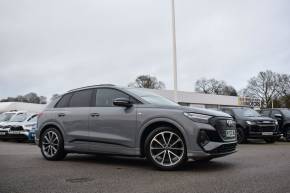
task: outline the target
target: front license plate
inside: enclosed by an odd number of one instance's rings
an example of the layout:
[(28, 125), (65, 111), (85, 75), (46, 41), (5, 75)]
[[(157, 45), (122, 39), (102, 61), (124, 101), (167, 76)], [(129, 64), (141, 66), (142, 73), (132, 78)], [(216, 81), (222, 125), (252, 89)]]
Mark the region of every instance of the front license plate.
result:
[(273, 132), (262, 132), (262, 135), (267, 136), (272, 136), (273, 134)]
[(226, 137), (235, 137), (235, 130), (226, 130)]
[(5, 135), (5, 132), (0, 132), (0, 135), (3, 135), (1, 136)]
[(7, 133), (12, 134), (20, 134), (20, 131), (10, 131)]

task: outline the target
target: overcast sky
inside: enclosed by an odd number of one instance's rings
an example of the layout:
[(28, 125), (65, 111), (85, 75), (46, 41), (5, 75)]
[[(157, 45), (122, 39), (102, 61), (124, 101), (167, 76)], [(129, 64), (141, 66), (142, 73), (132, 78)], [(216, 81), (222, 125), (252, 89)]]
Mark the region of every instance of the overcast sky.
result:
[[(167, 89), (173, 89), (172, 70), (172, 56), (170, 0), (64, 0), (0, 0), (0, 98), (33, 92), (50, 97), (53, 93), (62, 93), (70, 89), (93, 84), (110, 83), (121, 85), (126, 85), (134, 80), (138, 75), (145, 74), (153, 75), (165, 83)], [(268, 69), (278, 72), (290, 73), (290, 0), (176, 0), (177, 53), (178, 57), (178, 85), (180, 90), (194, 91), (194, 81), (203, 77), (224, 80), (238, 90), (246, 86), (248, 79), (263, 70)]]

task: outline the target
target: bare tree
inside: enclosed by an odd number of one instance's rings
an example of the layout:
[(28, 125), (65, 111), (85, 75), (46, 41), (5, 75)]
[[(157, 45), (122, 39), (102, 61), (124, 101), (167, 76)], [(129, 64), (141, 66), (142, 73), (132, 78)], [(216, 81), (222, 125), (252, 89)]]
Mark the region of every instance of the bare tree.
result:
[(195, 86), (195, 91), (198, 92), (208, 94), (226, 95), (233, 96), (237, 96), (237, 91), (233, 88), (235, 87), (227, 85), (224, 81), (219, 81), (215, 79), (207, 79), (203, 78), (201, 79), (196, 81)]
[(290, 94), (290, 75), (286, 74), (277, 74), (276, 77), (277, 75), (276, 79), (277, 83), (277, 91), (279, 96), (282, 97), (286, 96)]
[(165, 84), (157, 79), (156, 77), (148, 75), (141, 75), (136, 78), (136, 80), (128, 85), (130, 87), (142, 88), (159, 89), (163, 89), (165, 88)]
[(257, 98), (261, 99), (262, 103), (266, 105), (266, 106), (270, 106), (272, 100), (279, 95), (278, 91), (278, 83), (277, 74), (269, 70), (264, 72), (259, 72), (257, 76), (253, 77), (249, 80), (248, 84), (245, 90), (247, 92), (245, 92), (248, 96)]

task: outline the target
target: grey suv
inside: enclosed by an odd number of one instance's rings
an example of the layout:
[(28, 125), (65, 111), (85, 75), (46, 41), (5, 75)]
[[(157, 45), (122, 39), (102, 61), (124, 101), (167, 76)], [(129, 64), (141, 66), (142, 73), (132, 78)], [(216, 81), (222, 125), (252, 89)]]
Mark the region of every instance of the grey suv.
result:
[(227, 155), (236, 152), (236, 126), (231, 116), (222, 112), (197, 108), (183, 107), (167, 99), (155, 94), (151, 93), (149, 89), (124, 88), (111, 85), (96, 85), (77, 89), (69, 91), (56, 100), (50, 103), (44, 111), (39, 114), (38, 123), (38, 128), (36, 132), (36, 142), (41, 149), (42, 155), (48, 160), (59, 160), (64, 158), (67, 153), (89, 153), (134, 156), (145, 157), (160, 169), (168, 170), (175, 169), (185, 163), (188, 159), (208, 161), (213, 158)]

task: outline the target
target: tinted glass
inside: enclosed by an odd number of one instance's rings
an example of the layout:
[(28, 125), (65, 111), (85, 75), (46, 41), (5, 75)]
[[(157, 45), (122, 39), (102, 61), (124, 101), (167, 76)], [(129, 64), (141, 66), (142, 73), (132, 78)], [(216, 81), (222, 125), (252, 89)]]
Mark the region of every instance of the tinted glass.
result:
[(92, 90), (90, 88), (89, 90), (85, 90), (74, 92), (71, 98), (69, 105), (69, 107), (90, 107), (91, 101)]
[(122, 92), (115, 89), (98, 89), (96, 95), (96, 106), (99, 107), (113, 107), (113, 101), (118, 98), (125, 98), (129, 100), (130, 99), (129, 95), (126, 94)]
[(68, 107), (69, 101), (71, 97), (72, 94), (70, 93), (65, 95), (60, 99), (60, 100), (55, 107), (58, 108), (63, 108)]
[(271, 115), (273, 117), (275, 117), (275, 114), (280, 114), (281, 116), (281, 112), (277, 110), (272, 110)]
[(286, 109), (282, 110), (281, 110), (284, 115), (284, 116), (289, 117), (290, 117), (290, 110)]

